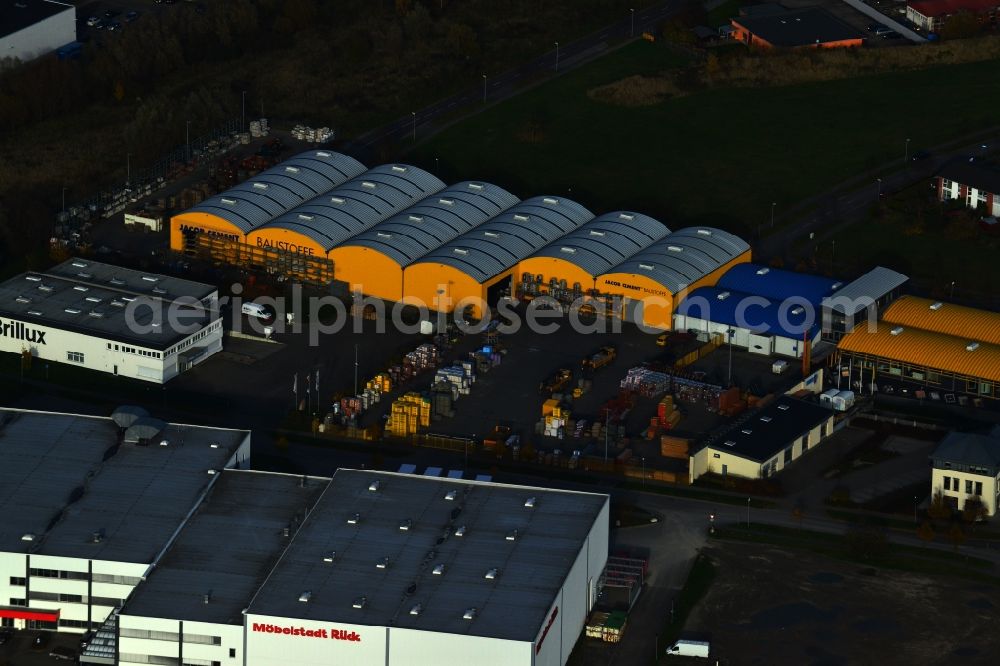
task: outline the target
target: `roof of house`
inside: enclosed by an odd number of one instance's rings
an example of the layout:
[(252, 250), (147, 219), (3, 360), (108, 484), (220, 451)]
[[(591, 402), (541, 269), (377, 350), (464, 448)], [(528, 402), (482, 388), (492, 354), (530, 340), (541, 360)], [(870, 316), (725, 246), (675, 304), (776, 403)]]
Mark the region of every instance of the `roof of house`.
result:
[(945, 16), (963, 12), (978, 13), (1000, 8), (1000, 0), (918, 0), (907, 5), (921, 15), (927, 17), (934, 17)]
[(789, 299), (803, 299), (814, 305), (818, 306), (824, 298), (843, 286), (842, 282), (832, 278), (800, 273), (749, 263), (732, 266), (719, 280), (717, 285), (721, 288), (762, 296), (770, 300), (781, 301)]
[(780, 13), (769, 13), (762, 15), (734, 18), (733, 23), (740, 26), (774, 46), (785, 47), (805, 46), (817, 44), (850, 40), (860, 40), (864, 37), (860, 32), (823, 9), (812, 7)]
[(801, 437), (832, 417), (834, 412), (818, 404), (784, 395), (774, 400), (761, 409), (747, 415), (724, 432), (702, 446), (762, 463), (767, 461), (794, 443)]
[(243, 624), (242, 612), (290, 540), (283, 530), (300, 522), (330, 482), (329, 478), (306, 477), (253, 471), (226, 470), (185, 526), (174, 543), (149, 577), (130, 597), (121, 614), (214, 623)]
[(427, 197), (408, 209), (343, 242), (340, 246), (366, 247), (383, 253), (404, 267), (451, 240), (489, 220), (519, 202), (518, 198), (504, 189), (489, 183), (467, 181), (454, 185)]
[(990, 468), (1000, 467), (1000, 436), (993, 434), (986, 435), (973, 433), (950, 432), (933, 451), (931, 458), (936, 461)]
[(609, 270), (605, 275), (626, 273), (646, 277), (663, 286), (672, 294), (680, 293), (694, 283), (749, 251), (750, 247), (746, 242), (730, 233), (712, 227), (690, 227), (674, 232), (651, 244), (625, 261)]
[(118, 426), (109, 418), (1, 409), (0, 420), (0, 551), (151, 564), (214, 477), (207, 470), (224, 468), (249, 432), (164, 423), (154, 445), (123, 444)]
[(911, 327), (906, 327), (884, 322), (874, 324), (858, 325), (840, 340), (838, 347), (841, 351), (850, 352), (885, 358), (918, 367), (923, 367), (991, 381), (1000, 381), (1000, 346)]
[(905, 275), (883, 267), (878, 266), (857, 279), (839, 289), (829, 296), (823, 299), (822, 306), (826, 308), (852, 315), (867, 308), (878, 300), (904, 284), (909, 278)]
[(882, 320), (886, 323), (919, 328), (933, 332), (950, 335), (970, 340), (976, 340), (1000, 346), (1000, 313), (941, 302), (909, 295), (904, 295), (895, 301), (882, 315)]
[(45, 0), (6, 0), (5, 5), (0, 11), (0, 39), (29, 27), (39, 22), (65, 11), (75, 11), (74, 6), (64, 3)]
[[(1000, 195), (1000, 170), (997, 166), (978, 162), (969, 162), (965, 160), (956, 160), (944, 165), (938, 175), (948, 180), (980, 190)], [(999, 4), (1000, 0), (993, 0)]]
[[(202, 301), (218, 291), (214, 286), (173, 277), (129, 269), (85, 259), (72, 258), (44, 272), (28, 272), (0, 283), (0, 318), (9, 317), (26, 323), (57, 328), (106, 339), (130, 343), (143, 348), (164, 350), (218, 318), (218, 312), (206, 308)], [(171, 306), (180, 318), (175, 320), (168, 316)], [(157, 326), (157, 310), (162, 318)], [(174, 321), (182, 326), (171, 326)]]
[(807, 333), (811, 341), (819, 329), (821, 318), (815, 307), (805, 304), (784, 305), (757, 295), (715, 287), (702, 287), (691, 292), (678, 306), (676, 314), (720, 324), (747, 329), (754, 333), (802, 340)]
[[(607, 520), (608, 499), (606, 495), (391, 473), (340, 469), (247, 608), (249, 614), (372, 626), (384, 626), (533, 642), (552, 604), (599, 519)], [(476, 608), (475, 620), (462, 619), (468, 608)], [(361, 609), (354, 605), (363, 596), (365, 600)], [(409, 611), (419, 603), (418, 615)], [(307, 603), (299, 600), (308, 591)], [(492, 579), (486, 573), (498, 569)]]

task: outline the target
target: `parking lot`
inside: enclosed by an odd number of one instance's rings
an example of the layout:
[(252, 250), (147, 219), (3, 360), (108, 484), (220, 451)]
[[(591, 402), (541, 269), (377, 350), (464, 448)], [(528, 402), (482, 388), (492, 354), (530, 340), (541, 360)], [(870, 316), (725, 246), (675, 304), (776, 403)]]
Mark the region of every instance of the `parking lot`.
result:
[[(76, 663), (75, 658), (57, 658), (49, 654), (57, 647), (62, 651), (66, 651), (67, 656), (71, 653), (75, 655), (79, 655), (81, 635), (76, 634), (34, 631), (14, 631), (11, 636), (0, 648), (0, 666), (54, 666), (58, 664)], [(42, 641), (42, 645), (34, 645), (35, 641), (39, 636)]]

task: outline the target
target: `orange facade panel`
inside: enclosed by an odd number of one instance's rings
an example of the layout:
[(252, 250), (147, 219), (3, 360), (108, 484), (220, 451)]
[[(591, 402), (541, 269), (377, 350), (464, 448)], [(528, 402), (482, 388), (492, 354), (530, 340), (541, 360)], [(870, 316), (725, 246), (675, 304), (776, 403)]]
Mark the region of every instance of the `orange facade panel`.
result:
[(172, 217), (170, 223), (170, 246), (172, 250), (179, 251), (184, 250), (184, 231), (192, 231), (209, 235), (234, 242), (245, 242), (245, 235), (238, 227), (218, 216), (202, 212), (185, 212)]
[(572, 288), (574, 284), (579, 284), (583, 291), (593, 289), (595, 284), (595, 278), (573, 262), (558, 258), (543, 256), (535, 256), (521, 261), (515, 273), (516, 282), (521, 282), (523, 274), (528, 273), (533, 277), (541, 275), (543, 284), (548, 285), (551, 279), (565, 280), (568, 288)]
[(389, 301), (403, 301), (403, 268), (392, 258), (373, 248), (358, 246), (347, 245), (333, 248), (327, 255), (333, 263), (335, 280), (347, 283), (351, 292), (360, 291), (365, 295)]
[(863, 354), (917, 367), (931, 368), (940, 371), (991, 381), (1000, 382), (1000, 346), (987, 343), (970, 343), (968, 339), (919, 329), (881, 322), (872, 329), (865, 325), (860, 325), (841, 339), (837, 347), (843, 352)]
[(1000, 313), (983, 310), (906, 295), (896, 300), (883, 314), (883, 321), (893, 324), (919, 328), (929, 331), (992, 344), (1000, 346)]

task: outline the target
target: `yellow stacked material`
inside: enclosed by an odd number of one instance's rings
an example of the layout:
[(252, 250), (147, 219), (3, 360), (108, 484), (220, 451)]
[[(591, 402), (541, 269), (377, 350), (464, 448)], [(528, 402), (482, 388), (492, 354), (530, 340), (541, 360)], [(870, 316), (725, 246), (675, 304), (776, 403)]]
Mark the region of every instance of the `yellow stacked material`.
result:
[(572, 394), (574, 399), (577, 399), (581, 397), (584, 391), (580, 388), (578, 387), (573, 389), (573, 393)]
[(553, 407), (552, 414), (553, 417), (564, 419), (564, 420), (570, 418), (570, 411), (557, 405)]
[(430, 424), (431, 404), (429, 399), (417, 393), (410, 393), (403, 395), (392, 404), (386, 429), (390, 434), (398, 436), (405, 436), (416, 433), (420, 427), (428, 427)]
[(552, 414), (554, 410), (558, 408), (558, 400), (552, 399), (548, 399), (543, 403), (542, 408), (542, 416), (548, 416)]
[(678, 424), (681, 419), (681, 415), (679, 411), (675, 410), (672, 411), (666, 416), (664, 426), (665, 427), (673, 428)]
[(392, 391), (392, 381), (388, 374), (384, 373), (380, 373), (376, 375), (366, 383), (366, 388), (385, 393)]

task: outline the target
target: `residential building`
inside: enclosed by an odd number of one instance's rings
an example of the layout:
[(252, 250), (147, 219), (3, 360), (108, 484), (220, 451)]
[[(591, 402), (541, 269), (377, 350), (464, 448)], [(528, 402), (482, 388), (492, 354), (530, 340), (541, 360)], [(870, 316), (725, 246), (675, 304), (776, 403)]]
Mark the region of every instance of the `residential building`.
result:
[(1000, 495), (1000, 426), (988, 434), (963, 433), (953, 432), (946, 436), (931, 455), (932, 468), (932, 496), (939, 493), (954, 510), (964, 510), (968, 501), (981, 502), (987, 515), (996, 515)]
[(946, 165), (935, 179), (938, 197), (942, 202), (955, 201), (963, 203), (965, 207), (981, 212), (983, 216), (1000, 216), (1000, 170), (994, 166), (975, 162), (959, 161)]

